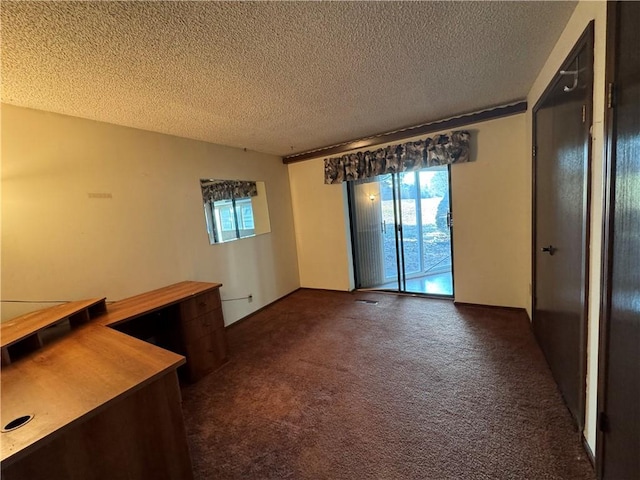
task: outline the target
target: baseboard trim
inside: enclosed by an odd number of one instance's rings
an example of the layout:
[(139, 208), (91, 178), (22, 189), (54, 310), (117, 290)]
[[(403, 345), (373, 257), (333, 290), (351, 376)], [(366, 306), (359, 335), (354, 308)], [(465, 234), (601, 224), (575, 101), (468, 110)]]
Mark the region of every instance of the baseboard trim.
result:
[[(401, 295), (438, 300), (453, 301), (449, 298), (440, 296), (431, 296), (420, 294), (412, 294), (404, 292), (396, 292), (380, 290), (367, 290), (357, 289), (348, 291), (329, 289), (305, 287), (298, 287), (292, 291), (263, 306), (257, 310), (245, 316), (226, 326), (225, 329), (229, 329), (240, 324), (269, 307), (277, 303), (291, 295), (301, 290), (317, 290), (331, 292), (337, 292), (349, 294), (364, 293), (375, 293)], [(463, 302), (453, 300), (455, 307), (475, 307), (502, 310), (511, 311), (522, 311), (528, 316), (526, 309), (522, 307), (512, 307)], [(593, 464), (593, 454), (589, 448), (588, 453)], [(588, 447), (583, 435), (583, 443)]]
[(245, 316), (237, 320), (230, 324), (225, 326), (225, 331), (241, 323), (255, 315), (261, 312), (267, 308), (277, 303), (300, 290), (304, 288), (299, 287), (294, 290), (282, 296), (267, 304)]
[(506, 306), (490, 305), (474, 303), (454, 301), (454, 306), (473, 307), (479, 307), (492, 309), (496, 309), (512, 311), (521, 311), (528, 315), (526, 311), (526, 308), (522, 307), (510, 307)]
[(595, 456), (591, 448), (584, 435), (584, 433), (581, 433), (581, 438), (583, 446), (583, 447), (592, 466), (595, 470), (596, 465)]

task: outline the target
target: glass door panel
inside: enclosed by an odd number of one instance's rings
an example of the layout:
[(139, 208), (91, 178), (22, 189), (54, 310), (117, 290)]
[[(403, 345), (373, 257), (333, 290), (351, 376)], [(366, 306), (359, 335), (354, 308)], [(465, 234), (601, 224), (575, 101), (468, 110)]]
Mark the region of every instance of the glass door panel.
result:
[(385, 288), (399, 288), (398, 281), (398, 268), (399, 258), (396, 246), (396, 241), (397, 231), (395, 227), (396, 223), (395, 196), (395, 188), (393, 175), (389, 174), (376, 177), (379, 179), (380, 191), (380, 206), (382, 219), (384, 267), (385, 278), (384, 280)]
[[(416, 172), (407, 172), (398, 174), (399, 180), (399, 197), (401, 225), (401, 244), (404, 263), (404, 277), (410, 277), (414, 276), (422, 271), (422, 255), (420, 198)], [(403, 290), (407, 289), (403, 281)]]
[(419, 171), (385, 175), (367, 181), (353, 182), (350, 188), (350, 199), (354, 252), (354, 262), (357, 288), (368, 288), (447, 296), (453, 296), (449, 178), (449, 167), (443, 166)]
[(395, 251), (393, 196), (391, 190), (390, 175), (377, 177), (365, 182), (353, 182), (350, 191), (351, 216), (355, 271), (357, 288), (380, 288), (398, 275)]
[(421, 182), (424, 186), (422, 202), (423, 208), (423, 237), (424, 247), (423, 252), (424, 274), (426, 278), (425, 289), (426, 293), (445, 295), (453, 295), (452, 252), (452, 230), (451, 219), (449, 166), (438, 166), (420, 172)]

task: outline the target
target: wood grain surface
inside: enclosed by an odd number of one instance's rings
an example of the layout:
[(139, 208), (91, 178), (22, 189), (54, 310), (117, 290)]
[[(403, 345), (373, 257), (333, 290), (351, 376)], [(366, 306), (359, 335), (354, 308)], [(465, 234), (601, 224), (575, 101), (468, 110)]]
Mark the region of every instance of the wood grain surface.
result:
[[(4, 478), (63, 478), (83, 472), (79, 478), (100, 478), (100, 472), (127, 477), (133, 472), (150, 474), (155, 467), (153, 478), (191, 478), (191, 470), (180, 406), (180, 392), (177, 386), (176, 369), (186, 361), (183, 356), (111, 328), (152, 313), (148, 320), (155, 322), (155, 315), (176, 313), (175, 322), (196, 322), (192, 315), (213, 311), (217, 312), (216, 325), (223, 325), (218, 283), (185, 281), (112, 303), (105, 311), (104, 299), (93, 299), (60, 305), (22, 316), (2, 326), (3, 346), (22, 340), (22, 344), (32, 338), (39, 340), (39, 332), (68, 318), (74, 328), (47, 343), (38, 342), (37, 348), (2, 368), (0, 456)], [(206, 323), (204, 330), (210, 337), (201, 341), (201, 349), (192, 352), (185, 346), (179, 346), (178, 351), (188, 350), (199, 377), (218, 365), (227, 354), (223, 327), (217, 336), (211, 334), (212, 324)], [(14, 419), (29, 415), (34, 418), (14, 431), (7, 427)], [(61, 459), (66, 466), (57, 473), (47, 468), (49, 458)], [(90, 442), (103, 453), (96, 458), (91, 452)], [(105, 470), (93, 467), (95, 460), (104, 463)], [(123, 453), (123, 444), (131, 447), (130, 454)], [(175, 338), (182, 336), (176, 324)], [(69, 447), (76, 442), (78, 448)]]
[(221, 284), (215, 283), (188, 281), (184, 281), (173, 285), (148, 292), (121, 300), (109, 305), (107, 313), (95, 319), (98, 323), (108, 326), (114, 326), (120, 323), (157, 310), (179, 302), (202, 293), (220, 288)]
[(105, 300), (104, 298), (94, 298), (85, 300), (75, 301), (46, 308), (17, 317), (1, 324), (0, 329), (1, 347), (6, 347), (38, 331), (46, 328), (99, 304)]
[(181, 396), (175, 372), (169, 372), (129, 395), (112, 403), (110, 407), (99, 412), (47, 443), (27, 457), (3, 469), (3, 480), (67, 480), (71, 479), (94, 480), (121, 480), (142, 479), (165, 480), (192, 480), (193, 475), (182, 415), (180, 400)]
[(71, 334), (45, 346), (31, 355), (2, 369), (1, 383), (2, 403), (2, 428), (12, 420), (24, 415), (35, 415), (29, 423), (15, 430), (1, 433), (0, 451), (3, 468), (34, 450), (44, 443), (51, 441), (76, 424), (108, 407), (110, 403), (139, 389), (185, 362), (184, 357), (103, 326), (91, 324), (77, 329)]

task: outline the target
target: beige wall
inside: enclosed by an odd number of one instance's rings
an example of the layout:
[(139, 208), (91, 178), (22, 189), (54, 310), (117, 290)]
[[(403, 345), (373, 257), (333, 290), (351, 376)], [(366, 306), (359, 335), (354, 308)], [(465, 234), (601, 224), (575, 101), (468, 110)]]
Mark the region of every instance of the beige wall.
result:
[(455, 301), (511, 307), (525, 307), (527, 301), (530, 275), (530, 220), (531, 214), (530, 185), (530, 165), (526, 153), (526, 128), (525, 115), (521, 114), (467, 126), (478, 143), (472, 146), (475, 151), (475, 161), (469, 163), (452, 166), (452, 182), (455, 294)]
[[(606, 3), (597, 1), (580, 1), (566, 27), (530, 91), (528, 98), (529, 106), (533, 107), (591, 20), (595, 20), (594, 73), (594, 103), (592, 139), (592, 152), (591, 215), (589, 292), (587, 397), (585, 429), (584, 434), (593, 452), (595, 452), (597, 405), (597, 367), (600, 288), (602, 230), (604, 130), (605, 89), (604, 82), (606, 35)], [(531, 109), (527, 113), (527, 129), (531, 130), (532, 118)], [(529, 310), (531, 307), (531, 299), (528, 300)], [(529, 149), (532, 140), (529, 134)]]
[(311, 160), (288, 165), (296, 236), (300, 282), (302, 287), (347, 291), (353, 289), (351, 248), (349, 240), (349, 228), (345, 201), (346, 191), (344, 185), (323, 185), (324, 169), (323, 160)]
[[(225, 319), (228, 324), (298, 288), (299, 280), (287, 168), (278, 157), (40, 111), (2, 105), (2, 234), (1, 255), (2, 299), (67, 300), (104, 296), (114, 300), (186, 279), (222, 282), (222, 298), (234, 298), (253, 294), (253, 300), (223, 302)], [(272, 233), (219, 245), (210, 245), (206, 231), (199, 182), (200, 178), (246, 179), (266, 182)], [(23, 305), (3, 304), (3, 318), (14, 316)], [(89, 198), (89, 193), (109, 193), (112, 198)]]
[[(526, 153), (526, 116), (522, 114), (466, 126), (472, 133), (473, 162), (452, 166), (452, 195), (454, 222), (454, 267), (456, 300), (462, 302), (519, 307), (523, 307), (527, 304), (530, 272), (530, 163)], [(289, 165), (301, 283), (305, 287), (345, 290), (352, 287), (351, 261), (344, 185), (323, 185), (323, 158)]]

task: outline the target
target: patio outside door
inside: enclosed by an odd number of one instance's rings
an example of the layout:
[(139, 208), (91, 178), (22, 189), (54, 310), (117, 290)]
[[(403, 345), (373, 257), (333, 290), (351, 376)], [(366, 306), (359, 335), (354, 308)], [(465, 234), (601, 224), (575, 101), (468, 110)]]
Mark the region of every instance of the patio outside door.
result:
[(357, 288), (387, 290), (453, 297), (449, 169), (446, 165), (418, 171), (384, 175), (349, 185), (356, 282)]

